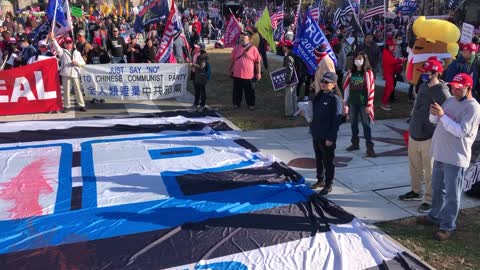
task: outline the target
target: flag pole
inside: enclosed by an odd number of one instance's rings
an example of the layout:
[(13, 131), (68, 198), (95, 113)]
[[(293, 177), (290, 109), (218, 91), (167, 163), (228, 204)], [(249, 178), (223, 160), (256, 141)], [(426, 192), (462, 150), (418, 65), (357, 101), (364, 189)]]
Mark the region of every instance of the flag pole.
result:
[(454, 15), (465, 2), (467, 0), (463, 0), (462, 3), (459, 4), (451, 14), (452, 15)]
[(384, 21), (383, 19), (384, 27), (384, 41), (383, 39), (384, 44), (384, 48), (386, 48), (386, 16), (385, 16), (388, 11), (388, 5), (387, 7), (388, 0), (384, 0)]
[[(66, 17), (68, 26), (69, 26), (71, 31), (72, 37), (72, 39), (75, 39), (73, 28), (73, 24), (72, 24), (70, 11), (69, 0), (63, 0), (66, 1), (67, 7), (67, 11), (64, 11), (64, 13)], [(73, 42), (74, 47), (76, 50), (75, 42)]]
[(282, 31), (281, 36), (282, 34), (281, 38), (281, 42), (285, 41), (284, 40), (285, 34), (284, 24), (285, 10), (285, 0), (283, 0), (282, 5), (282, 10), (283, 16), (281, 22), (281, 29)]
[(51, 32), (52, 34), (54, 33), (54, 29), (56, 21), (56, 18), (58, 6), (58, 0), (55, 0), (55, 5), (54, 14), (52, 22)]

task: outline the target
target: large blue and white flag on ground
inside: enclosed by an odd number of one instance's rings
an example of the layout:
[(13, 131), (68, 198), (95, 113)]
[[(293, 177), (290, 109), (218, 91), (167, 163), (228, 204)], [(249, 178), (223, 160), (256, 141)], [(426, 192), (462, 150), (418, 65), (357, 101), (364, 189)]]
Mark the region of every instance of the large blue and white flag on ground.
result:
[(0, 270), (34, 269), (131, 269), (232, 270), (263, 269), (267, 270), (290, 269), (429, 269), (406, 251), (381, 233), (369, 228), (354, 216), (310, 189), (300, 174), (272, 156), (264, 155), (254, 146), (239, 136), (214, 112), (192, 113), (184, 111), (167, 111), (157, 114), (97, 119), (15, 122), (3, 123), (0, 138)]
[[(68, 0), (65, 0), (65, 2), (61, 0), (49, 0), (48, 3), (46, 12), (49, 20), (51, 21), (55, 21), (63, 26), (68, 26), (69, 24), (68, 16), (70, 16), (68, 10), (65, 10), (65, 6), (68, 6)], [(56, 13), (55, 11), (56, 8)]]
[(418, 7), (418, 3), (417, 2), (413, 0), (414, 1), (408, 0), (406, 0), (399, 4), (399, 5), (397, 9), (396, 8), (396, 12), (400, 12), (403, 14), (401, 15), (406, 15), (415, 14)]
[(327, 52), (328, 54), (336, 64), (336, 58), (334, 53), (327, 39), (318, 24), (314, 20), (308, 11), (306, 16), (305, 21), (302, 27), (299, 27), (299, 33), (297, 42), (295, 42), (293, 51), (297, 55), (305, 62), (308, 70), (310, 74), (314, 74), (317, 66), (316, 58), (314, 52), (315, 48), (316, 48), (320, 45), (325, 43), (327, 47)]

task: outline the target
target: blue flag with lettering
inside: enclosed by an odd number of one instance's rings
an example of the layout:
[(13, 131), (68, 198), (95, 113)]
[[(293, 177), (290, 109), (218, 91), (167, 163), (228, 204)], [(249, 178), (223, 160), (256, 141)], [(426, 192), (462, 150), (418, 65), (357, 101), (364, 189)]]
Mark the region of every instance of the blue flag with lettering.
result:
[(145, 0), (142, 8), (137, 16), (134, 24), (134, 28), (136, 32), (143, 32), (145, 28), (155, 23), (165, 22), (169, 14), (170, 9), (168, 0)]
[(402, 15), (406, 15), (415, 14), (418, 7), (418, 3), (414, 1), (407, 0), (399, 4), (398, 9), (397, 7), (396, 12), (402, 12)]
[(335, 65), (337, 61), (332, 49), (327, 39), (319, 26), (311, 16), (310, 12), (307, 12), (304, 22), (302, 27), (298, 27), (300, 32), (294, 45), (293, 52), (301, 58), (305, 63), (307, 67), (309, 74), (312, 75), (315, 73), (317, 66), (316, 58), (314, 52), (315, 48), (324, 43), (328, 46), (326, 51), (333, 61), (334, 61)]
[[(67, 16), (69, 16), (69, 14), (65, 14), (64, 11), (64, 2), (60, 0), (49, 0), (48, 3), (46, 11), (48, 17), (50, 21), (55, 21), (62, 25), (63, 26), (67, 26), (68, 24)], [(55, 14), (55, 9), (57, 10)]]

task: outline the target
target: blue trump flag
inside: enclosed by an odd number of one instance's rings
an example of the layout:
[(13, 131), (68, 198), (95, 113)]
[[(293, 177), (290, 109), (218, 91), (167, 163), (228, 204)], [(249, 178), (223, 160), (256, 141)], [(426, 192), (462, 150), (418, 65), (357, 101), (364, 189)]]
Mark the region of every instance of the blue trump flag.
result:
[(134, 24), (134, 28), (136, 32), (143, 32), (145, 28), (152, 24), (160, 22), (165, 22), (169, 14), (170, 8), (167, 0), (145, 0), (142, 8), (137, 16)]
[(312, 75), (314, 74), (317, 67), (316, 56), (315, 58), (314, 50), (321, 44), (325, 43), (327, 47), (327, 52), (329, 56), (333, 60), (335, 64), (337, 60), (329, 43), (319, 26), (314, 20), (308, 11), (304, 21), (303, 26), (298, 28), (300, 32), (294, 45), (293, 52), (301, 58), (305, 63), (307, 67), (309, 74)]
[[(50, 21), (55, 21), (61, 25), (63, 26), (67, 26), (68, 24), (67, 18), (63, 9), (64, 3), (62, 0), (49, 0), (48, 3), (46, 11), (48, 17)], [(56, 15), (55, 12), (55, 7), (57, 10)], [(69, 16), (69, 14), (66, 15)]]
[(396, 12), (402, 12), (402, 15), (406, 15), (415, 14), (418, 7), (418, 3), (414, 1), (406, 0), (404, 2), (400, 3), (397, 9), (396, 8)]

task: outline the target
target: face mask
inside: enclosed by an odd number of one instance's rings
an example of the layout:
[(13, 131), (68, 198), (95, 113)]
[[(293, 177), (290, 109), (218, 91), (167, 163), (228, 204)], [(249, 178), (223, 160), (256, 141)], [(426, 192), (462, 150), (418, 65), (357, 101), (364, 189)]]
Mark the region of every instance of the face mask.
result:
[(354, 62), (357, 67), (361, 67), (363, 65), (364, 61), (360, 59), (361, 60), (355, 60)]
[(430, 81), (429, 75), (427, 74), (421, 74), (421, 78), (422, 82), (427, 83), (431, 82)]

